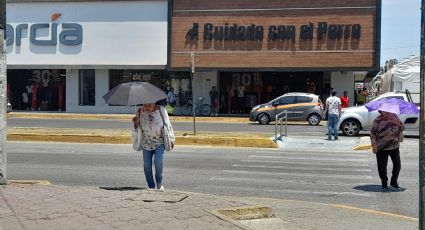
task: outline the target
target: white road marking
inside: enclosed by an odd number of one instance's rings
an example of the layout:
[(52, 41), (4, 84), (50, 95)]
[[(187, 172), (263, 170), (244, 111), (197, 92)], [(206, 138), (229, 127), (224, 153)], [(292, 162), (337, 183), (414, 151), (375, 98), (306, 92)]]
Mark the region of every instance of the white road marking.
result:
[(221, 172), (226, 173), (233, 174), (252, 175), (273, 176), (293, 176), (304, 177), (325, 178), (346, 179), (354, 179), (358, 180), (371, 179), (374, 177), (367, 175), (358, 175), (360, 176), (354, 175), (319, 175), (316, 173), (303, 173), (295, 172), (291, 173), (275, 172), (254, 171), (233, 170), (224, 170)]
[(314, 170), (321, 171), (340, 172), (372, 172), (372, 170), (370, 169), (354, 169), (338, 168), (334, 168), (314, 167), (310, 167), (312, 166), (306, 167), (296, 167), (286, 166), (266, 165), (245, 165), (235, 164), (231, 166), (233, 167), (250, 168), (263, 168), (268, 169), (266, 168), (275, 169), (279, 169), (298, 170)]

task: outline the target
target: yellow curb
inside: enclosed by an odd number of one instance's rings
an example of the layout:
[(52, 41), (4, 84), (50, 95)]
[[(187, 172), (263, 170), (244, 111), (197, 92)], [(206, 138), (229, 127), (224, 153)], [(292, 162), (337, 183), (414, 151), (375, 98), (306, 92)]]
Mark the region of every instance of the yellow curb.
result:
[[(84, 143), (131, 144), (131, 140), (130, 135), (113, 135), (91, 134), (70, 134), (62, 133), (51, 134), (29, 133), (18, 133), (8, 132), (7, 137), (9, 141), (32, 141), (61, 142)], [(194, 136), (176, 136), (176, 145), (203, 145), (214, 146), (237, 147), (248, 147), (271, 148), (279, 148), (271, 139), (265, 138), (248, 138), (226, 137), (216, 137)]]
[(372, 214), (388, 216), (404, 219), (412, 221), (419, 221), (419, 219), (417, 218), (401, 215), (392, 213), (379, 211), (368, 209), (358, 208), (350, 206), (345, 205), (341, 205), (327, 204), (329, 206), (337, 208), (352, 210), (369, 213)]
[[(235, 198), (250, 199), (248, 198), (253, 199), (271, 201), (272, 201), (295, 202), (309, 204), (316, 204), (333, 207), (333, 208), (337, 208), (351, 210), (359, 212), (363, 212), (376, 215), (387, 216), (403, 219), (411, 221), (419, 221), (419, 219), (417, 218), (404, 215), (381, 211), (374, 210), (372, 209), (360, 208), (347, 205), (339, 204), (332, 204), (316, 202), (299, 200), (283, 199), (272, 198), (264, 197), (259, 197), (245, 196), (243, 197), (237, 197)], [(229, 199), (233, 199), (236, 197), (234, 196), (217, 196), (224, 198)]]
[(38, 185), (47, 186), (52, 184), (49, 181), (45, 180), (7, 180), (7, 184), (16, 184), (33, 185)]
[(271, 148), (278, 148), (277, 144), (273, 142), (273, 140), (266, 138), (248, 138), (226, 137), (210, 137), (206, 136), (202, 137), (203, 136), (182, 137), (178, 136), (176, 139), (176, 145), (204, 145), (215, 146), (238, 147), (248, 147)]
[(354, 147), (352, 150), (368, 150), (372, 149), (372, 145), (370, 144), (366, 144), (362, 145), (359, 145)]

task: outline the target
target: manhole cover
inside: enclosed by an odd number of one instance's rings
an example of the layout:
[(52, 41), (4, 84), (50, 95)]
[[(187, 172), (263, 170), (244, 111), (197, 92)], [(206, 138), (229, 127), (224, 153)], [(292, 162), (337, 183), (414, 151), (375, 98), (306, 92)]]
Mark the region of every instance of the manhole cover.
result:
[(184, 200), (189, 197), (188, 195), (174, 192), (149, 191), (145, 190), (146, 191), (139, 192), (125, 199), (126, 200), (133, 201), (154, 202), (174, 203), (178, 203), (183, 201)]
[(120, 191), (129, 191), (142, 190), (146, 188), (134, 187), (101, 187), (99, 188), (105, 190)]

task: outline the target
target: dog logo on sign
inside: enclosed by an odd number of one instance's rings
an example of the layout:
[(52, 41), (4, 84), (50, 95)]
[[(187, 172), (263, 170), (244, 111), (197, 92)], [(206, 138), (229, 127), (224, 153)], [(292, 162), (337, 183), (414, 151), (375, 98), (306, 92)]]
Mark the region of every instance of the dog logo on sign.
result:
[(186, 35), (186, 39), (188, 39), (192, 41), (194, 41), (198, 40), (199, 26), (199, 24), (197, 23), (193, 23), (193, 27), (190, 29), (189, 30)]

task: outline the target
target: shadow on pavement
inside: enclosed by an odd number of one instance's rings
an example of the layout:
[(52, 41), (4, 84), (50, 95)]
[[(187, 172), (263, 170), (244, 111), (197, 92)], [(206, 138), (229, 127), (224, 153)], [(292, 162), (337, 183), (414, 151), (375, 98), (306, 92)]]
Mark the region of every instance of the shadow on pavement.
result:
[(142, 190), (146, 190), (146, 188), (136, 187), (98, 187), (101, 189), (106, 190), (121, 191), (129, 191)]
[(381, 187), (381, 185), (362, 185), (352, 188), (354, 189), (363, 191), (368, 192), (402, 192), (406, 191), (406, 188), (402, 188), (396, 189), (390, 186), (388, 190), (383, 190)]

